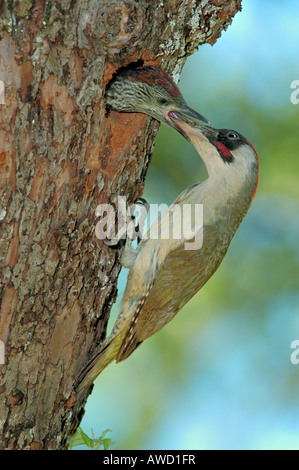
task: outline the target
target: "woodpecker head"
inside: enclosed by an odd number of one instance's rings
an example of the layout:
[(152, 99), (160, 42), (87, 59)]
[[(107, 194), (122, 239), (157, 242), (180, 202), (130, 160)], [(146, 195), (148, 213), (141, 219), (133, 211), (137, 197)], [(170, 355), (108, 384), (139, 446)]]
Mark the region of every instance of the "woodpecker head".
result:
[(186, 104), (177, 86), (174, 82), (163, 70), (150, 66), (133, 69), (128, 69), (117, 75), (116, 79), (112, 82), (107, 91), (106, 98), (108, 107), (116, 111), (123, 112), (139, 112), (144, 113), (170, 126), (176, 130), (189, 140), (188, 136), (180, 126), (178, 126), (175, 120), (170, 119), (169, 113), (174, 112), (179, 112), (190, 117), (209, 123), (203, 116), (195, 111)]
[(214, 180), (217, 179), (220, 186), (217, 189), (219, 192), (223, 190), (223, 186), (227, 187), (229, 191), (234, 191), (236, 193), (246, 187), (252, 200), (257, 190), (258, 180), (259, 162), (257, 153), (252, 144), (242, 135), (236, 131), (228, 129), (217, 129), (210, 127), (201, 125), (196, 122), (176, 113), (170, 113), (170, 119), (176, 121), (177, 125), (182, 127), (197, 150), (204, 162), (208, 173)]

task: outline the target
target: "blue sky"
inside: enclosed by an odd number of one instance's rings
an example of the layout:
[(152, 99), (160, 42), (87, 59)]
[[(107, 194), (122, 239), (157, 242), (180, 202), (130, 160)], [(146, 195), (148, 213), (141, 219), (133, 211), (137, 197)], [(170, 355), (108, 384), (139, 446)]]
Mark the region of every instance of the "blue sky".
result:
[[(235, 94), (245, 94), (257, 104), (270, 106), (285, 105), (290, 95), (290, 82), (299, 77), (299, 2), (295, 0), (288, 0), (283, 2), (276, 0), (243, 0), (243, 10), (236, 15), (232, 23), (214, 46), (203, 45), (198, 52), (189, 58), (183, 70), (180, 86), (186, 89), (185, 95), (187, 99), (190, 89), (190, 98), (194, 86), (191, 82), (194, 78), (195, 70), (198, 70), (203, 93), (201, 100), (215, 93), (221, 95), (226, 83), (231, 83), (234, 76)], [(207, 66), (203, 69), (199, 67), (202, 62)]]

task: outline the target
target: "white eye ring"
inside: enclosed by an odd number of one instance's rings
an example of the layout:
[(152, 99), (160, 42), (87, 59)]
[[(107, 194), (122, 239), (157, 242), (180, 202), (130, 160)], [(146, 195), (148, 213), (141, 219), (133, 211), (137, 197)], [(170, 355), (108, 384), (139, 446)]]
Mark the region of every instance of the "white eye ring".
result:
[(239, 138), (238, 134), (235, 132), (231, 131), (227, 134), (227, 138), (232, 139), (230, 140), (235, 140)]

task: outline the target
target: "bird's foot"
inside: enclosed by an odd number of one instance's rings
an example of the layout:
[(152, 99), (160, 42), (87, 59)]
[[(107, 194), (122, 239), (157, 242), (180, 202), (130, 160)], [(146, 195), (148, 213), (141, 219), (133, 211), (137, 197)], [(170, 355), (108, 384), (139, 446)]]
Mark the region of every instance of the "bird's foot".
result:
[[(147, 215), (149, 209), (149, 205), (144, 198), (139, 198), (134, 205), (129, 206), (128, 210), (125, 210), (125, 215), (122, 210), (117, 215), (118, 219), (125, 222), (121, 227), (115, 237), (114, 237), (109, 240), (103, 240), (104, 244), (110, 247), (115, 247), (119, 245), (121, 241), (126, 240), (126, 246), (136, 239), (138, 244), (141, 239), (141, 234)], [(111, 196), (110, 200), (117, 208), (119, 202), (117, 194), (113, 193)], [(141, 212), (138, 218), (138, 222), (136, 224), (136, 215), (135, 217), (136, 206), (142, 206)]]
[[(132, 240), (136, 239), (137, 240), (137, 244), (139, 244), (142, 237), (141, 237), (145, 221), (146, 221), (147, 215), (149, 211), (150, 206), (147, 201), (143, 198), (142, 197), (138, 199), (134, 205), (134, 207), (133, 212), (136, 208), (136, 204), (137, 205), (141, 206), (141, 212), (138, 219), (138, 223), (134, 226), (135, 236), (131, 238), (133, 239)], [(132, 219), (133, 220), (137, 219), (136, 218), (133, 214)]]

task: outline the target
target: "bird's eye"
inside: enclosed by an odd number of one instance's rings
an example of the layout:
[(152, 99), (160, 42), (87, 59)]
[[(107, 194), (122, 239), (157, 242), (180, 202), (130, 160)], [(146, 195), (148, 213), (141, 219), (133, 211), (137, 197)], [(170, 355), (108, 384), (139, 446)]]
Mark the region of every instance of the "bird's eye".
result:
[(159, 97), (158, 100), (159, 104), (160, 104), (164, 105), (168, 103), (167, 99), (163, 97)]
[(229, 133), (228, 131), (227, 138), (228, 138), (232, 140), (235, 140), (239, 138), (239, 136), (236, 132), (230, 131)]

